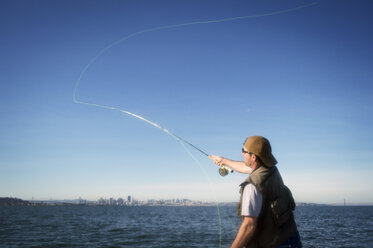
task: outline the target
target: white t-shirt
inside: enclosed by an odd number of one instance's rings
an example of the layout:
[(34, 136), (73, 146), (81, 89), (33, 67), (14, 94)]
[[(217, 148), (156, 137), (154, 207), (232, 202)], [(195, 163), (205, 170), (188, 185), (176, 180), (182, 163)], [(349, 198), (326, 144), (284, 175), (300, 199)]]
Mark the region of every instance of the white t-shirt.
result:
[(253, 184), (248, 184), (244, 189), (242, 199), (242, 206), (241, 215), (243, 216), (258, 217), (260, 213), (262, 205), (262, 194), (256, 188)]

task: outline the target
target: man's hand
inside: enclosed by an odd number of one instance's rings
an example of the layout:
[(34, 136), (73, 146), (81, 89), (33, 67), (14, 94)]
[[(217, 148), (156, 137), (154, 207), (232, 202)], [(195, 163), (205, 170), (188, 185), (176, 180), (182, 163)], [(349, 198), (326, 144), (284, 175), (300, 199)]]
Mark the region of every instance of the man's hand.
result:
[(251, 174), (252, 170), (250, 167), (246, 166), (244, 162), (242, 161), (234, 161), (223, 157), (221, 156), (211, 155), (207, 157), (210, 158), (216, 165), (221, 166), (226, 166), (237, 172), (242, 173)]
[(208, 158), (210, 158), (216, 165), (221, 166), (223, 165), (223, 160), (224, 158), (220, 156), (212, 155), (208, 156)]

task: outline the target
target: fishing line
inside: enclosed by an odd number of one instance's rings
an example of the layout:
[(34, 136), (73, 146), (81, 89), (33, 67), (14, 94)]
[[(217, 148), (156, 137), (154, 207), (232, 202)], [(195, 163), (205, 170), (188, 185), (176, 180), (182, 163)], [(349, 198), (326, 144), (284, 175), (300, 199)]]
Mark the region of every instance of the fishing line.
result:
[[(196, 163), (202, 171), (204, 174), (206, 178), (209, 183), (210, 190), (213, 192), (214, 192), (213, 188), (213, 184), (208, 174), (200, 162), (191, 152), (185, 145), (184, 143), (180, 141), (181, 144), (184, 149)], [(217, 211), (219, 222), (219, 247), (221, 247), (222, 226), (221, 221), (221, 217), (220, 213), (219, 202), (216, 197), (216, 194), (213, 194), (215, 200), (216, 208), (217, 206)]]
[(82, 78), (85, 73), (92, 64), (102, 55), (107, 51), (113, 47), (125, 41), (130, 38), (134, 37), (138, 35), (154, 31), (165, 30), (179, 27), (183, 27), (193, 25), (208, 24), (225, 22), (239, 20), (254, 18), (270, 16), (277, 15), (298, 10), (309, 7), (318, 4), (315, 2), (308, 4), (288, 9), (269, 13), (263, 14), (234, 17), (214, 20), (203, 21), (191, 22), (179, 24), (162, 26), (143, 30), (133, 33), (118, 40), (112, 43), (97, 53), (89, 62), (84, 68), (80, 74), (75, 86), (74, 90), (73, 99), (75, 103), (81, 103), (76, 100), (76, 92)]
[(215, 193), (215, 194), (213, 194), (215, 201), (216, 206), (217, 208), (217, 212), (219, 220), (219, 247), (221, 247), (222, 226), (221, 219), (221, 214), (220, 210), (222, 210), (223, 215), (228, 219), (233, 228), (233, 229), (237, 229), (237, 228), (233, 223), (229, 216), (225, 213), (224, 209), (220, 206), (220, 202), (217, 199), (216, 195), (213, 185), (213, 183), (207, 172), (204, 168), (201, 163), (192, 153), (185, 145), (183, 142), (179, 141), (184, 149), (189, 155), (196, 163), (202, 171), (208, 182), (209, 183), (210, 191)]
[[(102, 55), (107, 51), (116, 45), (123, 42), (132, 37), (149, 32), (169, 29), (188, 26), (193, 25), (208, 24), (225, 22), (253, 18), (263, 17), (277, 15), (298, 10), (312, 6), (316, 4), (316, 2), (308, 4), (284, 10), (269, 13), (226, 18), (214, 20), (191, 22), (179, 24), (162, 26), (143, 30), (133, 33), (118, 40), (112, 43), (103, 49), (94, 56), (85, 67), (80, 74), (74, 88), (73, 99), (74, 103), (87, 105), (104, 108), (108, 109), (115, 110), (125, 113), (142, 120), (160, 129), (168, 134), (173, 137), (187, 144), (200, 152), (206, 156), (208, 156), (208, 154), (199, 148), (192, 144), (186, 140), (175, 134), (155, 123), (141, 116), (119, 108), (94, 103), (90, 103), (77, 100), (76, 95), (77, 90), (83, 76), (91, 65)], [(223, 166), (219, 169), (219, 173), (223, 176), (227, 174), (227, 170), (231, 172), (233, 171), (230, 168)]]
[[(318, 3), (314, 2), (312, 3), (292, 8), (269, 13), (255, 15), (251, 15), (227, 18), (212, 20), (191, 22), (179, 24), (156, 27), (148, 29), (141, 30), (126, 36), (112, 43), (101, 50), (91, 59), (81, 72), (75, 84), (73, 95), (73, 99), (74, 103), (81, 104), (113, 110), (119, 111), (139, 119), (146, 122), (151, 125), (160, 129), (175, 139), (178, 140), (186, 151), (199, 166), (205, 175), (210, 184), (211, 189), (213, 185), (209, 176), (201, 164), (189, 150), (185, 145), (186, 144), (203, 154), (203, 155), (208, 156), (208, 153), (207, 153), (181, 137), (175, 134), (161, 126), (137, 114), (132, 113), (126, 110), (115, 107), (94, 103), (84, 102), (86, 101), (77, 100), (77, 90), (85, 73), (97, 59), (110, 49), (115, 46), (129, 39), (142, 34), (154, 31), (164, 30), (194, 25), (207, 24), (218, 23), (262, 17), (277, 15), (298, 10), (316, 5)], [(221, 247), (221, 234), (222, 230), (220, 210), (219, 207), (219, 203), (215, 197), (215, 199), (219, 220), (219, 247)], [(222, 175), (226, 175), (229, 168), (223, 166), (223, 170), (220, 169), (219, 172)]]

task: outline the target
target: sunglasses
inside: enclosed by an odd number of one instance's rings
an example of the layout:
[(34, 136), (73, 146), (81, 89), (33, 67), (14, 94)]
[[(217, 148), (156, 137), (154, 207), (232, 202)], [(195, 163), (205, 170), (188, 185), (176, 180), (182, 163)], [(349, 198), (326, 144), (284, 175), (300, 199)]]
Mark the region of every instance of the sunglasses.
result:
[(245, 149), (243, 147), (242, 149), (242, 153), (246, 153), (250, 155), (251, 154), (253, 153), (243, 150)]

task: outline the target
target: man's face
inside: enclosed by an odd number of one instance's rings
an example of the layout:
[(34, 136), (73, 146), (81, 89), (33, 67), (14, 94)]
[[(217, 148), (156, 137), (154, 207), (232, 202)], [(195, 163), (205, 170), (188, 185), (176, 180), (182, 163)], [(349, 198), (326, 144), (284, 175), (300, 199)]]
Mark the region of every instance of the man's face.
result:
[(244, 148), (242, 148), (242, 154), (244, 158), (245, 165), (251, 168), (252, 168), (253, 162), (253, 154), (249, 152)]

